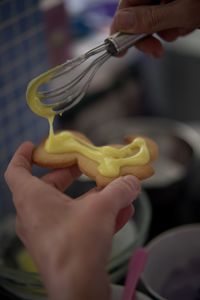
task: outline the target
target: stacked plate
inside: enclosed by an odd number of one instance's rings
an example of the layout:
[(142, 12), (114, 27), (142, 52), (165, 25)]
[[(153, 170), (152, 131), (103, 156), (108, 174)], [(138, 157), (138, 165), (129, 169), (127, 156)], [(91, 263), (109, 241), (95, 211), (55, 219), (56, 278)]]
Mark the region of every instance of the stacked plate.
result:
[[(112, 296), (111, 300), (122, 300), (123, 291), (124, 287), (119, 285), (111, 285)], [(150, 298), (144, 294), (140, 292), (136, 292), (136, 294), (134, 300), (151, 300), (151, 298)]]
[[(9, 293), (21, 299), (32, 300), (46, 300), (47, 298), (46, 292), (42, 284), (40, 277), (35, 270), (34, 265), (31, 260), (31, 258), (21, 244), (16, 235), (14, 229), (14, 216), (12, 216), (3, 221), (0, 226), (0, 242), (1, 246), (0, 253), (0, 289), (2, 288)], [(114, 236), (111, 254), (108, 264), (107, 269), (111, 282), (114, 284), (126, 276), (126, 272), (129, 259), (132, 253), (135, 248), (144, 244), (147, 236), (151, 218), (151, 209), (148, 198), (144, 192), (142, 192), (139, 198), (135, 202), (135, 216)]]
[(126, 276), (126, 272), (129, 259), (131, 256), (134, 249), (140, 246), (144, 245), (147, 237), (151, 219), (151, 207), (149, 201), (146, 194), (142, 192), (139, 197), (134, 203), (135, 213), (132, 219), (114, 236), (113, 241), (113, 245), (110, 259), (108, 265), (108, 271), (110, 275), (111, 282), (116, 283), (118, 282)]

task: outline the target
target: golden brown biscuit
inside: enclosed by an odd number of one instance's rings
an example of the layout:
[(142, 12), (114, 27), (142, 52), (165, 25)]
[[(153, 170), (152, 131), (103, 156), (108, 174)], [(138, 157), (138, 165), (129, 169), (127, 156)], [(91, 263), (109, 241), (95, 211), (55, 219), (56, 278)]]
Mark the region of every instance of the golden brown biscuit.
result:
[[(78, 165), (78, 168), (86, 175), (90, 178), (95, 181), (98, 187), (104, 187), (109, 183), (116, 178), (116, 177), (106, 177), (99, 173), (98, 168), (98, 163), (76, 152), (72, 153), (53, 154), (45, 151), (45, 140), (40, 145), (36, 147), (33, 153), (33, 162), (38, 165), (43, 167), (52, 168), (63, 168), (68, 167), (74, 165)], [(155, 160), (158, 155), (158, 148), (155, 142), (148, 138), (143, 137), (149, 150), (150, 155), (150, 159), (148, 163), (144, 165), (124, 166), (120, 168), (120, 173), (117, 177), (121, 176), (128, 175), (132, 175), (136, 176), (140, 180), (146, 179), (154, 174), (154, 170), (151, 164), (153, 160)], [(91, 144), (92, 144), (90, 140), (84, 135), (78, 132), (73, 132), (73, 134), (86, 141)], [(124, 140), (127, 145), (137, 137), (133, 136), (127, 136)], [(122, 147), (125, 145), (114, 145), (114, 147)]]

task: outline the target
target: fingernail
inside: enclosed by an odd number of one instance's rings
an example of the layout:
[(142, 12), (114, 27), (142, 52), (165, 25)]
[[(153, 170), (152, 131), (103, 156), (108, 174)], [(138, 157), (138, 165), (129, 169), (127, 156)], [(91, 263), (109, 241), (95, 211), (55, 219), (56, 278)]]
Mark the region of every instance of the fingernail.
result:
[(139, 193), (141, 189), (139, 180), (134, 176), (130, 175), (127, 175), (123, 177), (126, 182), (128, 183), (131, 188), (135, 193)]

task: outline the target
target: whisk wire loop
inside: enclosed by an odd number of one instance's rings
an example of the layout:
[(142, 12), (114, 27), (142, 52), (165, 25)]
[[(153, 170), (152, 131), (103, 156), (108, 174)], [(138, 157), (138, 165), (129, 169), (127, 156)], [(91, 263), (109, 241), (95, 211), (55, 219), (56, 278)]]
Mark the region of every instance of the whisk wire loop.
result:
[[(111, 36), (104, 41), (104, 43), (88, 51), (84, 54), (76, 58), (71, 59), (43, 74), (42, 74), (32, 81), (32, 86), (33, 90), (37, 88), (36, 94), (38, 99), (43, 107), (51, 108), (56, 114), (62, 113), (80, 102), (84, 96), (93, 78), (98, 70), (110, 57), (118, 54), (134, 45), (138, 41), (146, 37), (146, 34), (136, 35), (118, 33), (112, 36)], [(31, 88), (29, 84), (27, 94), (30, 94)], [(48, 84), (48, 89), (44, 90), (44, 85)], [(89, 65), (84, 65), (89, 62)], [(83, 65), (85, 69), (82, 69)]]

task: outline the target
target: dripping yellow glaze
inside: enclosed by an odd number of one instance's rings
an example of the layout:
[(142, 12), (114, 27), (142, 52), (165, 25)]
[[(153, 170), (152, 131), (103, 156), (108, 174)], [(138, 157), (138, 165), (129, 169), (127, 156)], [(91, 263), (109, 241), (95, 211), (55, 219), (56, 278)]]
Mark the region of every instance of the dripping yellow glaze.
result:
[(56, 154), (60, 154), (74, 152), (78, 153), (98, 163), (98, 169), (101, 174), (106, 177), (115, 177), (119, 175), (121, 167), (126, 166), (144, 165), (149, 162), (150, 156), (148, 148), (144, 139), (139, 137), (135, 139), (129, 144), (119, 148), (110, 146), (104, 146), (98, 147), (87, 142), (81, 139), (69, 131), (64, 131), (55, 134), (53, 128), (53, 121), (56, 113), (49, 107), (43, 105), (39, 97), (38, 89), (40, 85), (51, 79), (55, 72), (56, 67), (32, 80), (28, 86), (27, 91), (27, 101), (32, 111), (40, 116), (48, 119), (49, 123), (49, 135), (45, 145), (46, 152)]
[(50, 106), (44, 105), (41, 101), (42, 99), (38, 91), (39, 87), (49, 81), (54, 75), (55, 74), (58, 67), (56, 67), (40, 75), (32, 80), (28, 85), (26, 94), (27, 102), (32, 111), (38, 115), (47, 119), (52, 118), (55, 116), (55, 113)]

